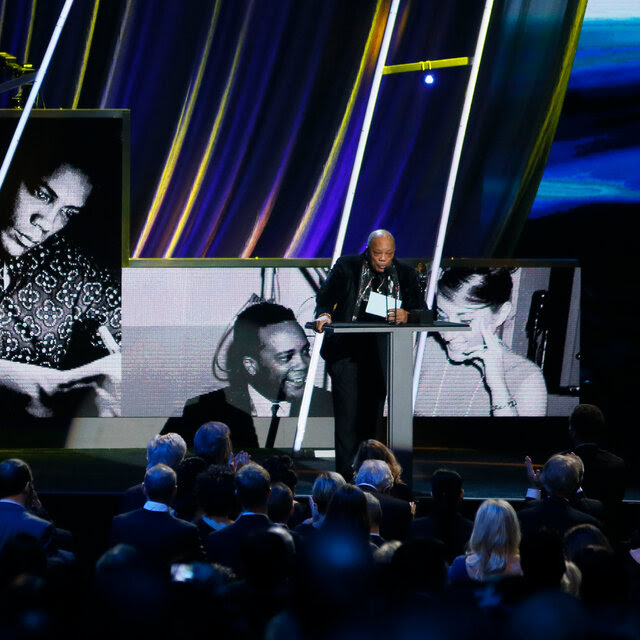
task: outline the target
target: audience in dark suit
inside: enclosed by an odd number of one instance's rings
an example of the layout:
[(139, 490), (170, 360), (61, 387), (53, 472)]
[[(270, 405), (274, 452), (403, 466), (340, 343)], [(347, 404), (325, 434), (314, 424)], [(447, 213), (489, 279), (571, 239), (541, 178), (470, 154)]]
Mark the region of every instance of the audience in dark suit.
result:
[(440, 539), (444, 544), (444, 551), (447, 562), (451, 562), (455, 557), (463, 554), (473, 528), (473, 522), (461, 515), (459, 508), (464, 496), (461, 477), (457, 472), (446, 469), (437, 469), (431, 477), (432, 495), (431, 512), (426, 516), (413, 520), (410, 527), (410, 539), (431, 538)]
[(387, 463), (377, 459), (366, 459), (361, 465), (356, 475), (355, 484), (362, 490), (373, 494), (379, 500), (382, 511), (382, 519), (380, 527), (380, 534), (386, 540), (398, 539), (402, 541), (407, 538), (412, 517), (411, 505), (407, 501), (392, 497), (389, 493), (393, 485), (393, 479), (391, 471)]
[(599, 520), (571, 506), (570, 501), (575, 495), (579, 487), (580, 477), (579, 465), (573, 455), (555, 454), (548, 459), (544, 466), (540, 475), (540, 481), (546, 493), (545, 497), (525, 503), (518, 514), (523, 535), (542, 527), (554, 530), (562, 536), (572, 527), (579, 524), (592, 524), (598, 527), (602, 526)]
[[(0, 463), (0, 624), (0, 637), (85, 637), (88, 628), (100, 640), (121, 634), (165, 637), (211, 635), (244, 639), (289, 637), (304, 640), (351, 637), (411, 637), (428, 632), (439, 637), (512, 637), (523, 635), (525, 620), (529, 637), (580, 637), (590, 629), (594, 637), (640, 637), (640, 620), (636, 614), (640, 580), (640, 537), (635, 533), (630, 544), (597, 527), (597, 521), (573, 505), (595, 506), (578, 489), (583, 468), (579, 457), (568, 455), (553, 455), (536, 477), (546, 496), (523, 505), (519, 517), (505, 500), (487, 500), (479, 508), (466, 554), (460, 553), (452, 564), (450, 584), (445, 584), (446, 560), (452, 549), (462, 547), (467, 523), (459, 513), (463, 480), (454, 471), (438, 470), (432, 476), (432, 506), (426, 525), (418, 520), (411, 526), (418, 539), (385, 542), (380, 528), (393, 475), (386, 461), (373, 458), (362, 462), (356, 479), (363, 488), (346, 484), (340, 475), (327, 471), (317, 476), (312, 493), (313, 517), (298, 529), (308, 533), (295, 545), (286, 524), (294, 501), (291, 486), (273, 480), (289, 463), (273, 458), (274, 477), (256, 463), (240, 464), (223, 447), (224, 463), (199, 472), (195, 482), (200, 528), (171, 514), (179, 484), (175, 471), (161, 463), (148, 469), (144, 480), (145, 507), (113, 518), (111, 546), (95, 565), (95, 577), (47, 567), (47, 539), (52, 526), (29, 513), (28, 485), (34, 486), (27, 464), (13, 460)], [(2, 510), (20, 511), (34, 531), (3, 538), (14, 519)], [(188, 472), (192, 478), (206, 461), (192, 456)], [(211, 562), (204, 562), (198, 530), (204, 535)], [(399, 500), (406, 508), (390, 518), (406, 522), (408, 502)], [(234, 523), (236, 493), (242, 512)]]
[(598, 407), (588, 404), (580, 404), (574, 410), (570, 418), (569, 433), (573, 443), (572, 451), (580, 457), (584, 465), (584, 478), (582, 486), (589, 497), (601, 501), (607, 510), (616, 509), (623, 499), (626, 487), (626, 469), (624, 460), (611, 452), (601, 448), (600, 442), (604, 435), (605, 427), (605, 420), (602, 412)]
[(312, 507), (312, 517), (298, 525), (295, 530), (300, 536), (305, 537), (314, 534), (320, 528), (325, 517), (329, 502), (334, 492), (340, 487), (347, 484), (341, 474), (331, 471), (320, 473), (315, 480), (312, 489), (311, 501)]
[(20, 459), (14, 458), (0, 461), (0, 552), (13, 536), (20, 534), (28, 534), (37, 540), (39, 546), (50, 556), (54, 555), (57, 551), (55, 526), (50, 522), (35, 515), (31, 512), (31, 508), (39, 503), (33, 482), (32, 472), (28, 464)]
[(387, 542), (380, 534), (380, 526), (382, 519), (382, 511), (379, 499), (371, 493), (365, 491), (365, 495), (367, 502), (367, 510), (369, 519), (370, 531), (369, 541), (376, 549), (381, 547)]
[(243, 572), (243, 549), (248, 537), (255, 533), (265, 531), (271, 527), (272, 523), (268, 516), (268, 501), (271, 490), (269, 475), (265, 469), (256, 463), (250, 462), (242, 467), (235, 475), (236, 494), (240, 505), (241, 511), (234, 523), (210, 534), (205, 543), (205, 550), (210, 561), (229, 567), (241, 576)]
[[(187, 450), (187, 446), (185, 441), (179, 434), (173, 433), (168, 433), (164, 435), (155, 435), (148, 443), (146, 452), (147, 462), (147, 469), (157, 464), (162, 463), (176, 470), (185, 457)], [(146, 501), (146, 496), (144, 493), (143, 484), (141, 483), (131, 487), (125, 491), (121, 502), (120, 513), (124, 513), (130, 511), (141, 508)]]
[(209, 534), (232, 524), (239, 511), (239, 507), (235, 492), (234, 473), (228, 466), (218, 465), (212, 465), (207, 469), (199, 474), (196, 480), (195, 494), (199, 510), (198, 515), (193, 521), (199, 529), (202, 541), (206, 541)]
[(197, 526), (193, 524), (175, 517), (172, 513), (171, 505), (177, 491), (176, 472), (166, 465), (159, 463), (147, 470), (144, 481), (144, 490), (147, 500), (144, 506), (137, 510), (119, 515), (113, 518), (110, 540), (110, 546), (122, 543), (132, 546), (151, 564), (158, 567), (166, 567), (171, 563), (180, 559), (187, 561), (202, 560), (204, 556)]

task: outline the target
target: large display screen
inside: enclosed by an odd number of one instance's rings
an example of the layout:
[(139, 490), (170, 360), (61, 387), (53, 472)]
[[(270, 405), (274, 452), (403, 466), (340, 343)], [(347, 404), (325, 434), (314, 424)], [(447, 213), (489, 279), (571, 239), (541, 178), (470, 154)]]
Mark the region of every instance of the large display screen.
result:
[[(179, 419), (233, 421), (238, 409), (254, 430), (259, 448), (265, 446), (277, 395), (280, 420), (275, 446), (289, 448), (293, 445), (299, 405), (316, 334), (304, 325), (314, 319), (316, 294), (330, 268), (300, 266), (288, 261), (285, 266), (197, 267), (131, 267), (122, 270), (122, 385), (119, 417), (75, 417), (70, 424), (67, 440), (68, 447), (141, 447), (160, 430), (180, 430)], [(439, 319), (470, 324), (470, 331), (452, 333), (416, 332), (415, 353), (420, 362), (415, 409), (416, 418), (466, 417), (477, 418), (568, 416), (579, 400), (580, 270), (576, 266), (476, 264), (465, 262), (463, 267), (448, 264), (442, 269), (436, 305)], [(333, 448), (333, 425), (330, 378), (321, 359), (315, 375), (311, 413), (302, 447)], [(427, 336), (422, 346), (418, 336)]]
[(119, 392), (120, 372), (122, 228), (123, 207), (128, 191), (124, 171), (129, 115), (122, 111), (32, 112), (12, 157), (9, 151), (21, 111), (0, 112), (0, 153), (12, 160), (0, 191), (0, 401), (5, 422), (34, 418), (62, 419), (79, 415), (121, 416)]

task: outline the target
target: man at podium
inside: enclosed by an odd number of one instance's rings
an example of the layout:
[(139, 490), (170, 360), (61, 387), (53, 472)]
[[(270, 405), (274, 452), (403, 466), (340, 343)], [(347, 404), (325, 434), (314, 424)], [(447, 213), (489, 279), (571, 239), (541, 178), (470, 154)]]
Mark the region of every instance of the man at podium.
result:
[[(364, 254), (345, 256), (338, 259), (318, 292), (315, 327), (316, 331), (322, 332), (325, 326), (334, 322), (375, 323), (386, 322), (403, 324), (418, 321), (425, 304), (415, 270), (395, 259), (395, 240), (389, 231), (380, 229), (370, 233)], [(376, 436), (377, 425), (382, 419), (387, 386), (387, 337), (380, 334), (344, 334), (326, 336), (321, 351), (331, 377), (335, 422), (336, 469), (350, 482), (352, 474), (351, 464), (358, 445), (362, 441)]]

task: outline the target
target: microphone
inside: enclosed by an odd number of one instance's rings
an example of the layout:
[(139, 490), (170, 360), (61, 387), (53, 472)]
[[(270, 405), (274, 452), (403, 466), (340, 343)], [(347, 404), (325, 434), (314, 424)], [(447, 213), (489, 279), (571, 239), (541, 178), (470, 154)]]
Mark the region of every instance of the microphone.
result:
[[(390, 293), (394, 294), (395, 302), (395, 310), (398, 306), (398, 287), (394, 285), (394, 281), (393, 276), (395, 272), (395, 269), (392, 264), (385, 267), (384, 271), (384, 275), (390, 284), (388, 288)], [(398, 324), (397, 318), (394, 311), (394, 324)]]

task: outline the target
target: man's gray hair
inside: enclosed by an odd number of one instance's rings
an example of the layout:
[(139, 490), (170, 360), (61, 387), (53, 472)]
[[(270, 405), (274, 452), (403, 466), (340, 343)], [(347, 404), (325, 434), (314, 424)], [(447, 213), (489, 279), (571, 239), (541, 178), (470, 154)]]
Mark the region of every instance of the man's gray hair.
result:
[(168, 433), (164, 435), (155, 435), (149, 442), (147, 446), (147, 470), (157, 464), (162, 463), (170, 467), (175, 469), (183, 459), (186, 454), (187, 446), (183, 437), (176, 433)]
[(579, 486), (580, 480), (579, 466), (572, 456), (556, 454), (549, 458), (543, 467), (541, 477), (543, 485), (549, 495), (556, 496), (568, 499), (576, 492)]
[(370, 459), (364, 461), (357, 473), (355, 480), (355, 485), (365, 484), (374, 486), (378, 491), (382, 492), (389, 489), (393, 484), (393, 478), (391, 470), (389, 466), (386, 462), (381, 460)]
[(367, 240), (367, 246), (368, 248), (373, 240), (380, 237), (387, 237), (391, 239), (395, 246), (395, 239), (393, 235), (387, 230), (383, 229), (377, 229), (370, 233)]

